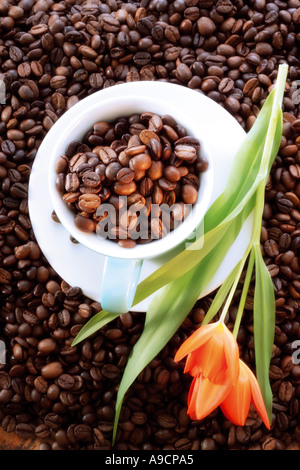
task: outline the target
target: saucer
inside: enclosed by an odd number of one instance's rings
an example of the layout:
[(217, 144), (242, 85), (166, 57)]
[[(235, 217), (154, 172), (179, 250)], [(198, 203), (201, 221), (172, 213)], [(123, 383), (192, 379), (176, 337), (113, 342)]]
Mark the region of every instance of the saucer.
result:
[[(103, 255), (96, 253), (80, 243), (71, 242), (69, 233), (61, 224), (54, 221), (51, 216), (53, 209), (48, 186), (49, 160), (47, 156), (47, 150), (53, 141), (52, 127), (44, 139), (34, 160), (29, 183), (29, 214), (36, 239), (44, 255), (57, 274), (71, 286), (79, 286), (85, 295), (95, 301), (100, 301), (101, 282), (105, 259)], [(224, 190), (231, 163), (237, 151), (245, 136), (245, 132), (232, 115), (228, 113), (225, 109), (201, 93), (179, 86), (175, 98), (172, 94), (167, 98), (178, 103), (183, 112), (188, 113), (193, 120), (198, 123), (209, 144), (214, 167), (214, 185), (210, 202), (210, 206)], [(220, 286), (242, 256), (250, 240), (253, 222), (252, 213), (245, 222), (238, 236), (226, 255), (214, 277), (198, 298), (206, 296)], [(144, 260), (139, 281), (142, 281), (176, 254), (176, 249), (166, 255)], [(146, 312), (153, 295), (135, 306), (130, 310), (140, 312)], [(114, 96), (115, 86), (114, 86), (96, 93)], [(73, 106), (80, 112), (81, 102)], [(153, 81), (153, 97), (157, 87)], [(137, 86), (143, 86), (141, 81)], [(66, 114), (59, 119), (66, 118)]]

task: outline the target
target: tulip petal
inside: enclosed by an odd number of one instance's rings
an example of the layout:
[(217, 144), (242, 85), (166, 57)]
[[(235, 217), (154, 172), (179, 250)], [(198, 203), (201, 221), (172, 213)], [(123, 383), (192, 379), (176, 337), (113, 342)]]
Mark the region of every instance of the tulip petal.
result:
[(186, 339), (177, 352), (174, 359), (177, 362), (184, 358), (188, 354), (194, 351), (200, 347), (208, 341), (213, 335), (218, 324), (219, 323), (211, 323), (213, 324), (204, 325), (197, 329), (191, 336)]
[(199, 378), (199, 376), (195, 376), (191, 384), (189, 391), (187, 403), (188, 403), (188, 407), (187, 412), (192, 420), (197, 420), (197, 418), (195, 414), (195, 410), (196, 406), (195, 405), (196, 401), (197, 393), (194, 393), (196, 383)]
[(193, 383), (189, 396), (188, 409), (188, 413), (192, 419), (200, 420), (204, 418), (210, 414), (213, 410), (217, 408), (220, 404), (225, 399), (229, 392), (231, 388), (230, 380), (226, 380), (223, 384), (214, 384), (207, 378), (201, 375), (194, 378)]
[(199, 366), (199, 360), (198, 356), (196, 352), (189, 354), (187, 357), (185, 365), (184, 372), (185, 373), (189, 372), (191, 376), (194, 376), (202, 374), (200, 373), (202, 372), (200, 367)]
[(223, 324), (224, 332), (224, 351), (228, 370), (228, 374), (231, 380), (233, 385), (237, 382), (239, 375), (239, 349), (236, 340), (233, 335), (227, 327)]
[(244, 366), (247, 370), (249, 383), (251, 389), (252, 401), (256, 409), (262, 420), (267, 428), (268, 429), (270, 429), (270, 423), (268, 415), (265, 406), (261, 392), (258, 382), (255, 376), (248, 366), (241, 361), (240, 361)]
[(224, 350), (224, 338), (223, 325), (219, 324), (215, 330), (213, 337), (202, 346), (199, 350), (194, 352), (193, 354), (198, 356), (197, 361), (198, 367), (202, 374), (214, 383), (222, 383), (225, 379), (225, 375), (227, 370), (227, 366), (226, 361)]
[(232, 387), (229, 393), (225, 399), (221, 404), (221, 409), (224, 415), (233, 423), (237, 425), (243, 426), (245, 422), (248, 415), (251, 401), (251, 391), (250, 384), (247, 372), (241, 362), (240, 367), (240, 371), (237, 383)]

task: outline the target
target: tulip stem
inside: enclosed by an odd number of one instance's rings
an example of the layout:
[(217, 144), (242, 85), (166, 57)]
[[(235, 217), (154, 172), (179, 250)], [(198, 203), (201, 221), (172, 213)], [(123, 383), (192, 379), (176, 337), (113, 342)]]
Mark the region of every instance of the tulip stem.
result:
[(247, 298), (249, 288), (252, 276), (254, 265), (254, 252), (252, 249), (250, 255), (249, 259), (245, 278), (239, 304), (233, 331), (233, 335), (236, 339), (237, 337), (242, 317), (244, 310), (245, 303)]
[(234, 281), (232, 285), (224, 306), (219, 320), (220, 322), (224, 322), (225, 320), (226, 315), (232, 300), (242, 273), (244, 267), (245, 261), (245, 256), (240, 260), (238, 270)]

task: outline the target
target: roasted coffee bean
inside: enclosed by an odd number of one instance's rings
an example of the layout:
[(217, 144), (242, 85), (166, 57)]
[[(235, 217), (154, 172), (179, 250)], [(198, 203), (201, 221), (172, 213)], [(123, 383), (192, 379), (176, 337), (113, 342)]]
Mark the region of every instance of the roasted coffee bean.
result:
[(135, 192), (133, 193), (127, 197), (127, 204), (130, 206), (134, 204), (141, 205), (145, 205), (146, 203), (144, 196), (138, 192)]
[(173, 191), (175, 189), (176, 185), (176, 183), (174, 182), (172, 182), (165, 178), (160, 178), (158, 181), (158, 183), (160, 187), (163, 191)]
[[(120, 178), (117, 177), (118, 172), (122, 169), (122, 165), (118, 162), (117, 161), (115, 162), (109, 163), (106, 168), (105, 173), (106, 178), (110, 181), (114, 181), (119, 180), (117, 181), (123, 182), (122, 181)], [(125, 184), (127, 182), (126, 181), (123, 181)], [(129, 182), (131, 181), (127, 181)]]
[(176, 145), (174, 153), (175, 153), (175, 156), (181, 160), (189, 161), (193, 160), (196, 156), (196, 150), (193, 146), (181, 144), (177, 145)]
[[(70, 159), (69, 163), (69, 167), (71, 172), (76, 172), (78, 168), (82, 164), (87, 162), (87, 158), (86, 154), (82, 153), (77, 153)], [(67, 153), (67, 148), (66, 150), (66, 155)]]
[(82, 212), (93, 213), (101, 203), (101, 201), (100, 197), (96, 194), (92, 194), (86, 193), (88, 194), (83, 194), (79, 196), (78, 201), (78, 206)]
[(134, 175), (134, 170), (131, 169), (126, 167), (122, 167), (117, 173), (115, 178), (123, 184), (126, 184), (131, 182), (134, 178), (135, 174)]
[(38, 349), (40, 354), (44, 355), (48, 355), (53, 351), (55, 350), (57, 345), (55, 340), (51, 338), (45, 338), (38, 343)]
[(88, 187), (89, 188), (94, 188), (100, 185), (101, 181), (99, 174), (97, 172), (89, 171), (85, 171), (83, 175), (82, 176), (82, 181), (83, 185)]
[(117, 195), (124, 196), (128, 196), (132, 194), (136, 191), (136, 184), (134, 181), (130, 181), (132, 182), (126, 183), (116, 182), (114, 185), (114, 191)]
[(47, 380), (43, 377), (41, 376), (39, 376), (35, 378), (34, 382), (34, 386), (38, 392), (42, 393), (43, 394), (47, 392), (48, 386)]
[(165, 178), (171, 182), (176, 182), (180, 180), (181, 176), (180, 172), (176, 167), (172, 166), (166, 166), (164, 170), (164, 174)]
[(99, 150), (99, 156), (102, 162), (107, 165), (112, 162), (117, 160), (117, 153), (110, 147), (104, 147)]
[(0, 374), (0, 386), (1, 390), (9, 390), (11, 385), (11, 378), (7, 372), (1, 371)]
[(29, 423), (20, 423), (16, 425), (15, 431), (17, 435), (18, 436), (23, 439), (27, 439), (31, 437), (34, 433), (34, 431), (35, 429), (33, 424)]
[(69, 390), (74, 388), (75, 382), (74, 377), (68, 374), (61, 374), (58, 379), (57, 382), (59, 386), (63, 389)]
[(80, 183), (79, 179), (75, 173), (68, 173), (65, 178), (65, 191), (70, 192), (76, 192), (80, 185)]
[(68, 158), (64, 155), (63, 155), (59, 157), (56, 162), (56, 173), (58, 174), (62, 173), (67, 169), (69, 162)]
[(163, 152), (163, 148), (161, 142), (156, 138), (150, 138), (148, 142), (147, 146), (153, 159), (155, 160), (159, 160), (162, 156)]
[(185, 184), (182, 189), (182, 193), (183, 201), (187, 204), (195, 204), (197, 200), (198, 196), (198, 192), (196, 188), (193, 185), (189, 184)]
[(209, 18), (205, 17), (202, 17), (197, 20), (197, 28), (201, 36), (208, 36), (214, 33), (216, 26), (213, 21)]
[(138, 243), (134, 240), (130, 239), (125, 239), (127, 240), (118, 240), (118, 245), (124, 248), (134, 248), (137, 244)]
[[(67, 204), (71, 204), (77, 201), (78, 197), (80, 196), (80, 192), (68, 192), (63, 195), (63, 199)], [(58, 190), (58, 191), (62, 192), (62, 190), (60, 188), (60, 182), (56, 180), (56, 187)]]
[(144, 171), (148, 170), (151, 166), (152, 160), (151, 162), (151, 157), (147, 154), (146, 153), (142, 153), (131, 158), (130, 162), (129, 163), (130, 168), (131, 168), (136, 171), (140, 171), (140, 170)]
[(148, 177), (145, 177), (142, 181), (139, 186), (139, 190), (141, 194), (145, 197), (149, 196), (152, 194), (154, 186), (152, 179)]
[(3, 420), (2, 419), (1, 425), (4, 431), (9, 432), (14, 432), (16, 427), (16, 421), (15, 417), (7, 415)]
[(51, 362), (53, 363), (49, 363), (42, 368), (41, 371), (42, 376), (47, 379), (51, 379), (55, 378), (59, 376), (63, 373), (63, 369), (61, 363), (59, 362)]

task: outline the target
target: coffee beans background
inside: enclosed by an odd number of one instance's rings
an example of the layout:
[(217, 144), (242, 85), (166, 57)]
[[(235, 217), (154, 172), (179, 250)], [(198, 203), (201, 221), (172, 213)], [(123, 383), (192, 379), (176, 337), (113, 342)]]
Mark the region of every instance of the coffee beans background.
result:
[[(0, 365), (0, 418), (2, 428), (24, 438), (38, 436), (43, 442), (41, 449), (110, 449), (116, 392), (129, 352), (142, 331), (144, 314), (127, 313), (75, 348), (70, 345), (81, 327), (101, 306), (82, 295), (80, 287), (69, 286), (58, 277), (41, 252), (31, 228), (27, 202), (28, 182), (32, 163), (43, 137), (61, 115), (82, 98), (100, 89), (128, 81), (147, 80), (166, 80), (186, 86), (205, 94), (225, 107), (247, 131), (251, 128), (265, 98), (275, 82), (278, 63), (288, 62), (290, 67), (284, 102), (284, 120), (281, 146), (267, 185), (262, 234), (262, 249), (274, 283), (277, 311), (276, 331), (270, 374), (274, 398), (272, 430), (267, 432), (257, 415), (251, 411), (244, 427), (237, 427), (228, 422), (218, 410), (201, 422), (192, 422), (186, 414), (186, 402), (190, 380), (183, 373), (183, 365), (174, 363), (173, 358), (178, 346), (200, 324), (211, 301), (211, 296), (199, 301), (171, 341), (140, 375), (130, 390), (123, 407), (115, 449), (199, 449), (203, 450), (240, 449), (260, 449), (267, 450), (298, 449), (300, 440), (300, 366), (292, 361), (293, 341), (300, 339), (299, 304), (300, 300), (300, 135), (299, 84), (300, 0), (278, 1), (254, 0), (144, 0), (140, 2), (100, 1), (0, 0), (0, 53), (1, 77), (6, 87), (6, 103), (1, 105), (0, 142), (0, 288), (1, 292), (0, 337), (8, 346), (7, 365)], [(254, 349), (251, 318), (253, 298), (249, 292), (243, 324), (238, 337), (243, 359), (254, 368)], [(236, 310), (233, 304), (227, 324), (232, 325)]]

